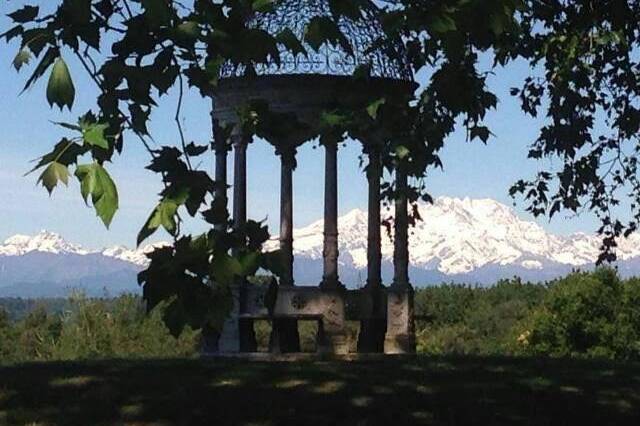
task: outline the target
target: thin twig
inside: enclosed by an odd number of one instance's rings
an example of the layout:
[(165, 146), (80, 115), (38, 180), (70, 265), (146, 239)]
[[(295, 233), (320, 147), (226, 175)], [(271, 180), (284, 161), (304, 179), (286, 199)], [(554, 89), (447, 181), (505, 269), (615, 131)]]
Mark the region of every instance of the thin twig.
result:
[(193, 171), (189, 155), (187, 152), (185, 139), (184, 134), (180, 120), (180, 117), (183, 99), (183, 80), (181, 72), (178, 73), (179, 87), (179, 93), (176, 111), (175, 118), (179, 133), (181, 141), (182, 148), (184, 153), (187, 165), (189, 169)]

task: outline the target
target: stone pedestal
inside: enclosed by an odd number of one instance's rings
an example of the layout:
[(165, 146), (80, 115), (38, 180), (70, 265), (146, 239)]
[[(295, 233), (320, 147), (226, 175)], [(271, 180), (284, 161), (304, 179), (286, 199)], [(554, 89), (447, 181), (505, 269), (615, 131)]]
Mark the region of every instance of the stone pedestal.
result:
[(236, 353), (240, 352), (241, 346), (240, 325), (239, 321), (240, 307), (240, 287), (234, 284), (231, 288), (233, 302), (233, 306), (228, 316), (223, 325), (218, 342), (218, 351), (221, 353)]
[(388, 303), (387, 304), (387, 329), (384, 344), (384, 354), (414, 354), (416, 351), (415, 330), (413, 317), (414, 301), (414, 294), (413, 290), (410, 286), (404, 287), (392, 287), (387, 292)]
[[(246, 353), (257, 352), (257, 342), (254, 327), (254, 323), (252, 319), (244, 318), (239, 318), (240, 351)], [(252, 290), (244, 278), (240, 284), (239, 298), (240, 306), (240, 314), (247, 314), (252, 312), (248, 305), (252, 305), (248, 299), (251, 297)]]
[(346, 329), (346, 323), (345, 306), (344, 291), (340, 289), (335, 290), (325, 290), (323, 299), (324, 305), (324, 314), (318, 329), (318, 353), (342, 355), (349, 353), (349, 341)]

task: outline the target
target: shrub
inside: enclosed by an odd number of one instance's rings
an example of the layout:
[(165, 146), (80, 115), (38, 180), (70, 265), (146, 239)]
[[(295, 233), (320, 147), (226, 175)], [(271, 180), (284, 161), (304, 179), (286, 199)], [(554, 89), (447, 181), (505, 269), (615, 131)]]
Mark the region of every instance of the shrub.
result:
[(147, 315), (142, 300), (136, 296), (123, 296), (112, 300), (88, 299), (82, 296), (73, 296), (70, 301), (69, 308), (62, 314), (48, 313), (44, 307), (38, 307), (21, 320), (14, 324), (10, 323), (0, 314), (0, 362), (12, 362), (112, 358), (169, 357), (182, 357), (194, 355), (197, 351), (200, 338), (199, 333), (186, 329), (178, 338), (174, 338), (164, 324), (162, 317), (164, 306), (159, 306)]
[(618, 278), (615, 269), (603, 268), (590, 273), (576, 272), (551, 284), (549, 292), (542, 306), (533, 313), (527, 322), (527, 338), (521, 342), (524, 347), (524, 353), (539, 355), (586, 357), (596, 357), (622, 359), (634, 358), (638, 356), (638, 336), (639, 326), (637, 309), (640, 298), (640, 291), (636, 280), (630, 280), (624, 283)]

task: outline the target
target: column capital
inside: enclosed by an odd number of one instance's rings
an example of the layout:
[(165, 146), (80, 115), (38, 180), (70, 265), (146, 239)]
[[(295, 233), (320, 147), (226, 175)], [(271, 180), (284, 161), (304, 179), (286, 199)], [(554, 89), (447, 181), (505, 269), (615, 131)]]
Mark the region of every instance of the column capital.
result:
[(231, 151), (232, 146), (229, 142), (229, 140), (224, 138), (225, 137), (217, 136), (221, 133), (217, 133), (217, 134), (212, 144), (213, 150), (214, 150), (216, 154), (225, 154)]
[(276, 149), (276, 155), (280, 156), (283, 164), (292, 166), (294, 169), (296, 166), (296, 159), (297, 149), (295, 146), (287, 145), (279, 145)]
[(230, 137), (230, 143), (233, 147), (233, 148), (237, 150), (242, 149), (246, 149), (248, 145), (252, 142), (252, 135), (244, 134), (238, 131), (234, 131)]

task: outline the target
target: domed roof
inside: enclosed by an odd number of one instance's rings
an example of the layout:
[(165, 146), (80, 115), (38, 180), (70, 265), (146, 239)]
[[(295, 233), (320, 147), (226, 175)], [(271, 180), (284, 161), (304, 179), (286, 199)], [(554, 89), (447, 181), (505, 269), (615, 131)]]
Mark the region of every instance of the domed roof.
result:
[[(307, 53), (296, 53), (289, 50), (282, 44), (277, 44), (280, 54), (279, 61), (271, 59), (267, 62), (251, 64), (257, 76), (279, 75), (306, 75), (351, 76), (361, 66), (369, 66), (371, 77), (408, 81), (413, 81), (413, 74), (407, 60), (404, 46), (401, 40), (391, 40), (386, 37), (379, 18), (379, 9), (371, 3), (361, 11), (361, 17), (353, 19), (342, 16), (336, 22), (351, 49), (345, 49), (344, 46), (325, 43), (315, 51), (305, 40), (305, 33), (310, 22), (315, 18), (329, 18), (335, 22), (330, 7), (330, 0), (279, 0), (273, 11), (256, 14), (249, 23), (248, 27), (263, 30), (275, 37), (289, 29), (301, 41)], [(228, 62), (222, 67), (221, 78), (244, 77), (247, 73), (247, 65)]]

